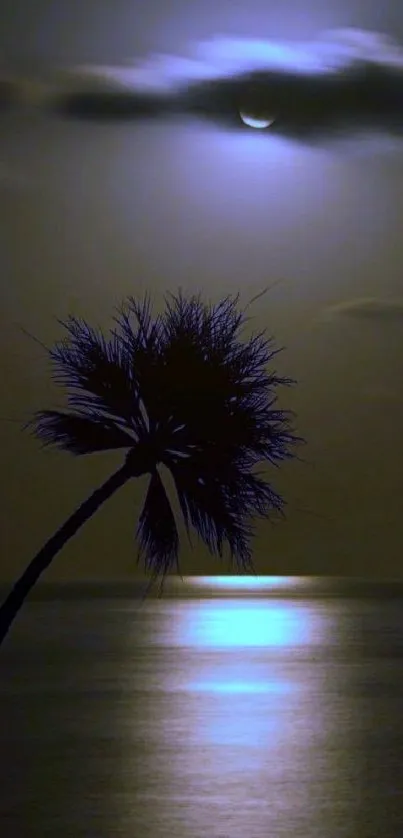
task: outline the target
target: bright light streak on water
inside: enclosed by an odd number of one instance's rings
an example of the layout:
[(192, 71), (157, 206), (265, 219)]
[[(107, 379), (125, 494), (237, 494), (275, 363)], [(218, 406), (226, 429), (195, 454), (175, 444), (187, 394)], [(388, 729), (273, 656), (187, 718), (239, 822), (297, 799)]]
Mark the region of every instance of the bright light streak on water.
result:
[[(285, 592), (266, 600), (256, 598), (149, 600), (136, 610), (131, 599), (34, 602), (26, 608), (3, 654), (4, 677), (0, 689), (0, 717), (7, 720), (2, 737), (2, 757), (7, 768), (0, 784), (0, 811), (5, 835), (54, 836), (68, 838), (72, 835), (163, 838), (201, 836), (212, 838), (356, 838), (395, 838), (402, 833), (401, 778), (402, 602), (343, 600), (335, 587), (334, 598), (285, 599)], [(237, 623), (244, 633), (234, 645), (228, 635)], [(258, 628), (267, 645), (254, 645)]]
[(294, 589), (303, 585), (305, 581), (303, 578), (282, 576), (257, 576), (253, 575), (245, 576), (238, 575), (218, 576), (189, 577), (185, 580), (189, 584), (207, 588), (220, 588), (246, 591), (255, 591), (259, 589), (268, 592), (273, 589)]
[(207, 692), (227, 694), (243, 694), (260, 693), (264, 694), (268, 693), (287, 694), (290, 690), (284, 685), (262, 681), (250, 681), (244, 680), (234, 681), (230, 680), (226, 681), (210, 681), (196, 682), (189, 685), (188, 690), (198, 692)]
[(291, 693), (295, 692), (296, 685), (289, 680), (278, 676), (278, 671), (272, 666), (265, 666), (259, 659), (260, 651), (257, 656), (250, 649), (245, 657), (231, 655), (222, 657), (219, 664), (210, 662), (207, 666), (202, 666), (199, 674), (203, 677), (196, 678), (187, 684), (187, 689), (191, 692), (209, 694), (241, 696), (246, 695), (265, 695), (269, 701), (276, 700), (276, 695), (285, 697)]
[[(283, 725), (279, 723), (278, 709), (287, 705), (287, 696), (277, 689), (270, 695), (257, 694), (253, 689), (254, 695), (232, 692), (229, 706), (228, 694), (212, 697), (215, 707), (215, 714), (210, 714), (204, 725), (203, 738), (208, 743), (231, 751), (231, 772), (235, 771), (240, 773), (247, 770), (255, 776), (265, 763), (265, 748), (261, 746), (264, 742), (268, 750), (280, 744)], [(228, 774), (230, 769), (222, 764), (222, 769)]]
[(320, 618), (319, 611), (313, 617), (301, 603), (273, 600), (269, 601), (249, 600), (207, 600), (199, 602), (193, 609), (177, 610), (176, 634), (183, 644), (202, 648), (233, 649), (260, 648), (281, 649), (301, 646), (307, 643), (311, 643), (318, 628), (316, 624)]
[[(291, 747), (291, 730), (297, 707), (305, 704), (308, 685), (296, 676), (295, 663), (312, 645), (321, 644), (329, 633), (329, 615), (302, 602), (280, 599), (260, 600), (249, 596), (246, 590), (246, 597), (212, 600), (177, 604), (176, 611), (169, 610), (176, 623), (177, 648), (181, 646), (189, 664), (181, 674), (180, 692), (184, 691), (190, 699), (188, 712), (196, 741), (202, 742), (205, 754), (198, 771), (214, 771), (222, 790), (228, 784), (237, 785), (243, 777), (256, 778), (267, 770), (267, 760), (278, 764), (273, 773), (283, 775), (282, 749)], [(278, 586), (280, 590), (294, 581), (279, 577), (233, 577), (219, 577), (214, 580), (219, 584), (232, 583), (242, 591), (242, 583)], [(301, 730), (300, 735), (303, 741), (312, 732)], [(196, 771), (193, 759), (188, 766), (189, 773)], [(195, 712), (203, 704), (203, 713)]]

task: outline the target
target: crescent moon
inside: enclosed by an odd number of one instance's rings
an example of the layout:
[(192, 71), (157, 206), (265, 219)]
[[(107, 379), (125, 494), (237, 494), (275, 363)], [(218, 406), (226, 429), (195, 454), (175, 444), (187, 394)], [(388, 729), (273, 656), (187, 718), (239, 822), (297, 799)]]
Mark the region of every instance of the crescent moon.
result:
[(265, 129), (271, 126), (275, 122), (275, 118), (256, 118), (246, 113), (241, 111), (240, 113), (240, 117), (243, 123), (249, 127), (257, 129)]

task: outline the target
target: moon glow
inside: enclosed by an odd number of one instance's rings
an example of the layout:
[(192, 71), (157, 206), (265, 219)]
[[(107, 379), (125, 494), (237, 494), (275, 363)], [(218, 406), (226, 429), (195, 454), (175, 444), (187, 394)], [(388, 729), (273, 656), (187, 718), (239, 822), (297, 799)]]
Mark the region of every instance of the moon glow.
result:
[(260, 118), (254, 117), (246, 112), (242, 111), (240, 113), (240, 117), (243, 123), (247, 126), (253, 128), (262, 130), (267, 128), (271, 126), (274, 122), (274, 118)]

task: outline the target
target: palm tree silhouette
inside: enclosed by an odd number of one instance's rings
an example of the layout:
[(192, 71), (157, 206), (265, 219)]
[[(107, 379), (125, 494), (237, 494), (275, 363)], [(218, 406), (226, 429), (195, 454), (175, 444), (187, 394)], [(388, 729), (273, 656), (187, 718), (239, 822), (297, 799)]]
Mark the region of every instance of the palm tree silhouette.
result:
[(116, 449), (126, 452), (122, 466), (81, 504), (35, 556), (13, 587), (0, 608), (0, 644), (33, 586), (61, 549), (110, 496), (131, 479), (147, 474), (151, 475), (137, 530), (139, 556), (152, 576), (163, 576), (178, 565), (179, 537), (175, 518), (159, 468), (164, 465), (171, 473), (187, 533), (192, 526), (211, 552), (221, 557), (226, 547), (239, 569), (252, 569), (251, 543), (254, 516), (267, 516), (273, 511), (282, 512), (284, 501), (255, 467), (265, 462), (275, 465), (292, 456), (295, 444), (300, 441), (291, 428), (292, 413), (276, 408), (276, 387), (294, 382), (267, 369), (277, 351), (264, 331), (242, 339), (247, 310), (238, 308), (239, 296), (227, 297), (216, 304), (204, 302), (200, 296), (185, 296), (181, 292), (166, 297), (164, 313), (154, 316), (148, 295), (138, 302), (131, 296), (120, 308), (108, 336), (75, 316), (62, 323), (66, 336), (49, 351), (56, 383), (67, 390), (67, 410), (39, 410), (27, 425), (46, 446), (54, 446), (78, 456)]

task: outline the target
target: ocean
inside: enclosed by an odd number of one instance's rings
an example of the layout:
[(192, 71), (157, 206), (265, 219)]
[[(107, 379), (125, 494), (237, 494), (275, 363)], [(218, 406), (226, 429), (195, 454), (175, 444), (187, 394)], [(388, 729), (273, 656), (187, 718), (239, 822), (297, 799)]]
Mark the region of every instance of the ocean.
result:
[(213, 584), (171, 589), (161, 597), (124, 596), (124, 588), (53, 592), (29, 601), (0, 652), (0, 834), (6, 838), (205, 838), (398, 838), (403, 828), (403, 587), (396, 585), (382, 586), (328, 580), (325, 584), (280, 580), (280, 584), (237, 589)]

